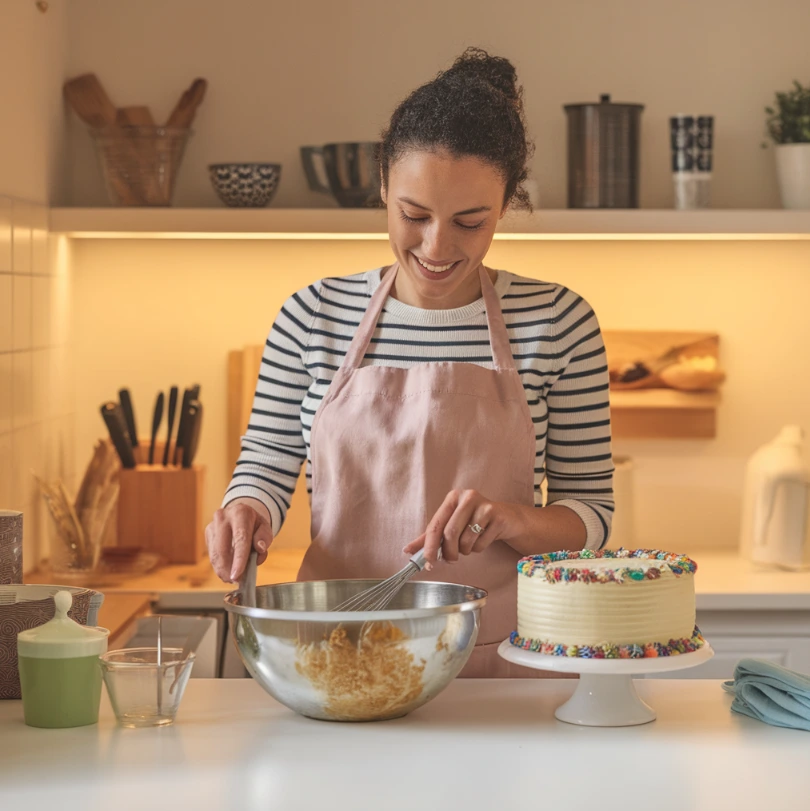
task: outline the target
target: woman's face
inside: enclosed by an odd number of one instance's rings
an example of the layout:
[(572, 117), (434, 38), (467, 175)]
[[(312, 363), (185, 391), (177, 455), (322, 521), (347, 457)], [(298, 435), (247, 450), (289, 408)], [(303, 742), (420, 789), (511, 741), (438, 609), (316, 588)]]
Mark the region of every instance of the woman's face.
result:
[(444, 152), (410, 151), (389, 167), (388, 188), (383, 191), (383, 200), (387, 203), (389, 240), (400, 269), (396, 281), (396, 297), (405, 303), (428, 309), (451, 309), (468, 304), (480, 297), (479, 268), (490, 246), (497, 223), (504, 213), (503, 203), (505, 184), (499, 172), (491, 165), (471, 157), (455, 158)]

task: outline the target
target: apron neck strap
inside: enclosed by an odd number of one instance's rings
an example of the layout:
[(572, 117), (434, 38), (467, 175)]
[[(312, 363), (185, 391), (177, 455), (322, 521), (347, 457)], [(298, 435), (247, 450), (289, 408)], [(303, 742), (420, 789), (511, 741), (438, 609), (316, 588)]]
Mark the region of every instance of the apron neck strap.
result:
[(392, 288), (397, 274), (398, 264), (394, 263), (372, 296), (371, 300), (352, 340), (344, 360), (339, 371), (349, 373), (359, 368), (370, 343), (385, 302)]
[(516, 370), (506, 326), (498, 296), (486, 270), (482, 264), (479, 269), (483, 300), (484, 300), (489, 331), (489, 335), (495, 369), (499, 371)]
[[(367, 350), (376, 327), (385, 302), (390, 294), (399, 268), (398, 263), (394, 263), (371, 298), (370, 302), (353, 338), (340, 370), (349, 373), (359, 368)], [(481, 265), (479, 270), (483, 299), (485, 304), (489, 335), (495, 369), (499, 371), (508, 370), (515, 370), (508, 334), (497, 294), (485, 268)]]

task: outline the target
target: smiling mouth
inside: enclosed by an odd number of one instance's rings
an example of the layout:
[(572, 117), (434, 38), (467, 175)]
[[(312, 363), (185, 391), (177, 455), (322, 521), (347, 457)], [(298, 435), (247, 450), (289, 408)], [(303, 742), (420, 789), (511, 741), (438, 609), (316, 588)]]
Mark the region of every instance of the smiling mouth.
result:
[(439, 265), (435, 265), (427, 262), (414, 255), (417, 261), (424, 268), (430, 272), (438, 274), (446, 272), (458, 264), (458, 261)]

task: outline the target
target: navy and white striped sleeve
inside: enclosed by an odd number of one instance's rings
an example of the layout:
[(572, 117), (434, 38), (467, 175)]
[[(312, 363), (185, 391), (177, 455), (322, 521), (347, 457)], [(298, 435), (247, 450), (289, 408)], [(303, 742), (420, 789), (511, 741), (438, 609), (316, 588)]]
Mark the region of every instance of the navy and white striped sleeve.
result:
[(275, 321), (265, 345), (248, 428), (241, 441), (241, 452), (221, 506), (239, 498), (249, 497), (259, 500), (269, 509), (274, 536), (278, 533), (286, 515), (302, 465), (306, 459), (307, 451), (302, 433), (301, 406), (313, 378), (304, 366), (312, 314), (318, 307), (318, 288), (312, 286), (297, 293), (285, 302)]
[(614, 468), (612, 460), (611, 445), (608, 366), (604, 343), (596, 316), (589, 304), (574, 292), (566, 289), (557, 300), (555, 318), (555, 340), (560, 367), (547, 395), (548, 413), (548, 433), (546, 451), (548, 494), (547, 502), (568, 507), (579, 515), (587, 530), (586, 548), (596, 550), (604, 547), (609, 538), (614, 505), (612, 481)]

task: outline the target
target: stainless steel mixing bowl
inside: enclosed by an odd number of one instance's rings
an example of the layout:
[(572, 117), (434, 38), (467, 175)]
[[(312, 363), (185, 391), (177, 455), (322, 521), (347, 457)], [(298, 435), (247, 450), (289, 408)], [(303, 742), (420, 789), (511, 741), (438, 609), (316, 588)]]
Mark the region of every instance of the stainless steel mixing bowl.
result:
[(359, 721), (382, 720), (403, 716), (432, 699), (453, 680), (468, 660), (477, 639), (481, 609), (486, 601), (486, 591), (472, 587), (440, 582), (408, 582), (385, 611), (331, 613), (329, 609), (379, 580), (335, 580), (289, 583), (256, 588), (256, 608), (242, 606), (238, 590), (225, 596), (231, 632), (248, 673), (275, 699), (302, 715), (323, 720)]

